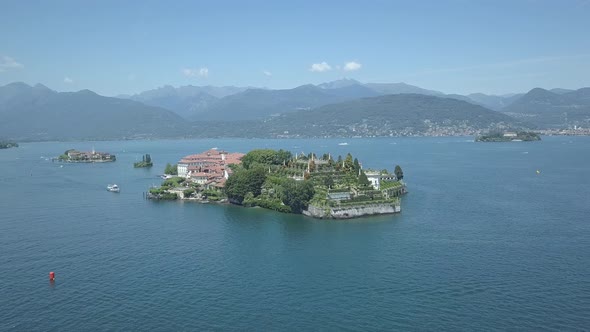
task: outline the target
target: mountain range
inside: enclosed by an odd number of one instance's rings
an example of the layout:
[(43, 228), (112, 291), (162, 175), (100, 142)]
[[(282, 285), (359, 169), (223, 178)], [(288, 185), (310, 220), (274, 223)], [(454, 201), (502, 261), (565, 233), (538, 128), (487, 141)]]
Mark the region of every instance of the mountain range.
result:
[(583, 88), (576, 90), (555, 89), (551, 91), (536, 87), (503, 109), (504, 112), (515, 117), (526, 119), (526, 121), (535, 125), (541, 128), (560, 128), (574, 125), (588, 127), (590, 124), (590, 88)]
[[(121, 96), (134, 100), (142, 102), (148, 105), (161, 107), (172, 110), (186, 119), (192, 121), (238, 121), (259, 119), (277, 114), (318, 107), (329, 104), (361, 98), (395, 94), (417, 94), (458, 99), (499, 111), (506, 107), (525, 94), (495, 95), (488, 95), (481, 93), (476, 93), (467, 95), (451, 94), (445, 94), (439, 91), (425, 89), (404, 83), (364, 83), (351, 79), (343, 79), (316, 85), (303, 85), (295, 88), (275, 90), (247, 87), (222, 87), (217, 90), (213, 87), (184, 86), (176, 88), (167, 86), (130, 96)], [(561, 92), (570, 92), (565, 89), (555, 89)]]
[(326, 105), (315, 109), (283, 114), (266, 122), (267, 130), (277, 136), (287, 133), (291, 136), (307, 136), (318, 137), (341, 136), (347, 137), (354, 136), (388, 136), (411, 135), (419, 133), (437, 133), (444, 132), (457, 134), (466, 133), (462, 130), (475, 130), (488, 129), (492, 127), (518, 127), (523, 125), (513, 118), (502, 113), (490, 110), (484, 107), (456, 99), (418, 94), (391, 94), (381, 96), (365, 98), (334, 104)]
[(408, 132), (425, 133), (441, 127), (461, 129), (481, 130), (497, 126), (525, 128), (557, 128), (576, 125), (586, 127), (590, 126), (590, 87), (577, 90), (559, 89), (548, 90), (536, 88), (527, 93), (499, 96), (480, 94), (458, 95), (429, 90), (403, 83), (361, 83), (355, 80), (345, 79), (316, 85), (304, 85), (291, 89), (276, 90), (246, 87), (183, 86), (179, 87), (166, 86), (131, 96), (105, 97), (88, 90), (73, 92), (57, 92), (39, 84), (32, 86), (22, 83), (13, 83), (0, 87), (0, 138), (23, 140), (123, 139), (130, 138), (229, 136), (280, 136), (286, 132), (301, 136), (370, 135), (400, 135)]
[(134, 95), (120, 95), (119, 98), (125, 98), (141, 102), (151, 106), (162, 107), (173, 111), (184, 118), (189, 119), (195, 115), (207, 110), (209, 106), (216, 102), (221, 98), (245, 91), (250, 88), (227, 86), (222, 87), (208, 86), (195, 86), (189, 85), (176, 88), (167, 85), (162, 87), (147, 91)]
[(0, 88), (0, 136), (20, 141), (25, 140), (44, 141), (42, 140), (111, 139), (150, 138), (155, 137), (176, 137), (180, 133), (185, 134), (191, 126), (176, 113), (159, 107), (148, 106), (136, 101), (101, 96), (89, 90), (83, 90), (76, 92), (56, 92), (40, 84), (30, 86), (23, 83), (11, 83)]

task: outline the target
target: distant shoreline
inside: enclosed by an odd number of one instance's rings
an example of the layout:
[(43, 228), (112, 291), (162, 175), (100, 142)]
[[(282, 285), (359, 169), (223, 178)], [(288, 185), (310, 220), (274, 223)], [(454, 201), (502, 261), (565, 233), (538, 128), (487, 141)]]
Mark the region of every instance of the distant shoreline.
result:
[[(476, 137), (484, 133), (484, 131), (478, 131), (469, 133), (453, 134), (437, 134), (419, 133), (407, 135), (397, 135), (389, 136), (385, 135), (365, 136), (316, 136), (294, 135), (251, 136), (213, 136), (209, 137), (197, 136), (158, 137), (143, 138), (141, 137), (132, 138), (128, 137), (114, 138), (85, 138), (61, 140), (56, 139), (36, 140), (20, 139), (20, 143), (46, 143), (57, 142), (61, 143), (70, 142), (99, 142), (122, 141), (144, 141), (167, 140), (183, 140), (206, 139), (346, 139), (369, 138), (405, 138), (434, 137)], [(543, 136), (590, 136), (590, 129), (581, 129), (557, 129), (529, 130)]]

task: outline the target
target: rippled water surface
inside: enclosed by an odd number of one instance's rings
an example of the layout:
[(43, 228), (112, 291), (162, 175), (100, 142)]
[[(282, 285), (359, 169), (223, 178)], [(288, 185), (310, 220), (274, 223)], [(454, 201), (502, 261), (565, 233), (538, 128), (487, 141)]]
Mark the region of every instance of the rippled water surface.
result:
[[(493, 330), (582, 330), (590, 328), (590, 137), (546, 137), (539, 143), (474, 143), (467, 138), (414, 138), (327, 140), (214, 140), (32, 143), (0, 152), (0, 326), (0, 330), (285, 330)], [(334, 156), (350, 152), (369, 168), (393, 170), (395, 163), (403, 167), (410, 193), (402, 199), (403, 214), (333, 222), (257, 209), (183, 202), (155, 202), (143, 200), (142, 193), (155, 184), (166, 163), (212, 147), (244, 152), (254, 148), (282, 148), (297, 152), (331, 152)], [(47, 159), (70, 148), (92, 150), (116, 153), (115, 164), (58, 164)], [(131, 164), (149, 152), (156, 163), (152, 169), (134, 169)], [(117, 183), (121, 188), (119, 195), (105, 191), (108, 183)], [(48, 271), (56, 271), (56, 283), (48, 282)]]

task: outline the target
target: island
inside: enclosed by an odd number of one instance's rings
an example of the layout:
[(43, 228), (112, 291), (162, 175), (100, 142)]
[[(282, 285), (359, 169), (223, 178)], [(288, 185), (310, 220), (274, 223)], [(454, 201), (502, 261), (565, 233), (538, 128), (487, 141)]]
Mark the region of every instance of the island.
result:
[(152, 159), (151, 161), (151, 157), (149, 154), (145, 154), (142, 158), (142, 161), (140, 162), (135, 162), (134, 164), (134, 168), (148, 168), (153, 166)]
[(285, 213), (303, 214), (311, 217), (325, 219), (345, 219), (373, 215), (401, 212), (401, 196), (407, 193), (406, 185), (403, 181), (403, 171), (398, 164), (392, 173), (385, 169), (381, 170), (364, 169), (359, 161), (349, 153), (345, 157), (339, 156), (335, 159), (328, 152), (321, 155), (313, 153), (293, 153), (283, 150), (260, 149), (251, 151), (246, 154), (234, 153), (213, 149), (199, 154), (184, 157), (177, 164), (177, 176), (168, 177), (160, 187), (151, 188), (146, 194), (147, 199), (173, 200), (177, 199), (194, 200), (205, 202), (225, 202), (250, 207), (261, 207)]
[(476, 137), (475, 142), (509, 142), (532, 141), (537, 141), (541, 140), (540, 136), (536, 133), (532, 132), (526, 132), (522, 131), (516, 132), (508, 131), (504, 132), (500, 131), (495, 131)]
[(16, 147), (20, 146), (15, 142), (9, 141), (0, 141), (0, 149), (6, 149)]
[(115, 155), (109, 153), (103, 152), (97, 152), (93, 149), (94, 150), (88, 152), (78, 151), (74, 149), (70, 149), (65, 151), (66, 152), (53, 160), (64, 162), (77, 163), (93, 163), (112, 162), (116, 161)]

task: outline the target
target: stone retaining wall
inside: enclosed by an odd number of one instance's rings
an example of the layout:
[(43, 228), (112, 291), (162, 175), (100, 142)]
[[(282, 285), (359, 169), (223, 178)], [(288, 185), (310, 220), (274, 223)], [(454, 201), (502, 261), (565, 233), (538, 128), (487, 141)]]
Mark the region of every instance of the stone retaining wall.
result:
[(307, 210), (303, 211), (305, 215), (316, 218), (329, 219), (348, 219), (371, 215), (389, 214), (401, 212), (401, 205), (385, 204), (371, 204), (369, 205), (363, 205), (339, 208), (336, 207), (332, 208), (327, 207), (323, 208), (310, 205)]

